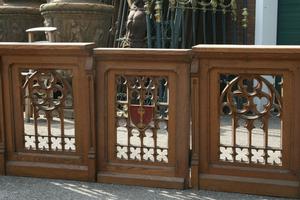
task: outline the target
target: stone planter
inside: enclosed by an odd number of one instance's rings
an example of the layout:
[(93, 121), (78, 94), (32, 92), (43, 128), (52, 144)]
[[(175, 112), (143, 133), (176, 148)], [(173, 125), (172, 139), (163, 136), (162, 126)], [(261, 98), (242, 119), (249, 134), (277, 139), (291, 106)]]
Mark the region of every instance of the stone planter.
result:
[(45, 26), (50, 26), (57, 27), (57, 31), (55, 37), (55, 41), (60, 42), (95, 42), (98, 47), (103, 47), (107, 46), (107, 43), (109, 34), (109, 30), (111, 26), (111, 20), (113, 13), (113, 6), (99, 3), (96, 4), (97, 0), (85, 0), (87, 1), (73, 0), (72, 2), (69, 0), (51, 0), (53, 1), (48, 1), (49, 3), (41, 5), (41, 13), (45, 20)]
[(18, 0), (7, 0), (0, 3), (0, 42), (27, 42), (28, 40), (27, 36), (26, 29), (43, 25), (43, 19), (39, 12), (39, 8), (40, 4), (46, 2), (42, 0), (22, 0), (24, 1)]

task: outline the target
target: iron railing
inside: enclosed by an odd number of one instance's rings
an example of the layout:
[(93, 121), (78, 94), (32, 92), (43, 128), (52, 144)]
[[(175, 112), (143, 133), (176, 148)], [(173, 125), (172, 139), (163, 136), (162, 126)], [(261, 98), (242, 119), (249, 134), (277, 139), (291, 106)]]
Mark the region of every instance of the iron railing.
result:
[[(242, 4), (236, 0), (157, 0), (144, 0), (144, 7), (146, 15), (147, 32), (145, 42), (148, 48), (189, 48), (194, 45), (199, 44), (238, 44), (241, 40), (243, 44), (247, 44), (248, 14), (248, 0), (243, 0)], [(120, 47), (125, 36), (127, 16), (130, 9), (128, 6), (127, 0), (121, 0), (115, 4), (118, 9), (115, 27), (114, 47)], [(242, 35), (238, 33), (242, 31)]]

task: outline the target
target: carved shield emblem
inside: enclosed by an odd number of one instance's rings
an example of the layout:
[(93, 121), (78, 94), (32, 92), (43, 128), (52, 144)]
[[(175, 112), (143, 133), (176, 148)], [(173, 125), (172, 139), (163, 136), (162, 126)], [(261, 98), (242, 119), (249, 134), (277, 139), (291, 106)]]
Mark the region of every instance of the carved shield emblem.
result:
[(142, 130), (146, 129), (152, 120), (153, 118), (154, 110), (154, 106), (140, 105), (130, 105), (130, 115), (131, 121), (138, 129)]

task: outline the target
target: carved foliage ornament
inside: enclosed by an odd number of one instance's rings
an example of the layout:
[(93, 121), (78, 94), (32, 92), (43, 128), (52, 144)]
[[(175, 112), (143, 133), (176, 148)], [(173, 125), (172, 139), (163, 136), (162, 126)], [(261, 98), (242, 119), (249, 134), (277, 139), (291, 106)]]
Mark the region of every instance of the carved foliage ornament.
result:
[[(282, 162), (281, 158), (282, 152), (282, 132), (281, 128), (282, 106), (282, 99), (280, 93), (280, 89), (282, 82), (278, 84), (279, 90), (269, 81), (264, 76), (251, 74), (240, 74), (227, 83), (221, 94), (220, 99), (220, 159), (227, 162), (235, 162), (250, 163), (277, 166), (282, 166)], [(277, 77), (282, 80), (281, 76), (275, 76), (275, 81)]]
[(69, 83), (62, 78), (58, 73), (53, 70), (51, 71), (44, 71), (40, 70), (34, 72), (28, 79), (25, 83), (23, 87), (24, 88), (28, 87), (29, 93), (29, 97), (31, 100), (33, 105), (37, 111), (41, 110), (47, 112), (51, 112), (59, 108), (63, 108), (65, 106), (65, 102), (68, 92), (71, 91)]
[[(264, 117), (269, 114), (276, 113), (280, 116), (282, 106), (280, 94), (278, 92), (271, 83), (261, 76), (257, 75), (240, 75), (231, 81), (225, 88), (222, 93), (221, 98), (221, 113), (227, 112), (231, 115), (248, 120), (252, 120)], [(262, 110), (258, 109), (255, 99), (264, 99), (265, 102)], [(243, 101), (243, 104), (241, 108), (237, 108), (237, 100)], [(266, 86), (265, 90), (262, 86)], [(224, 98), (227, 101), (223, 102)], [(254, 83), (252, 85), (248, 83)]]
[(74, 120), (65, 121), (65, 115), (66, 101), (68, 96), (72, 96), (72, 90), (70, 85), (66, 79), (62, 77), (58, 71), (54, 70), (36, 70), (38, 71), (29, 70), (29, 73), (21, 73), (26, 76), (26, 80), (22, 88), (23, 95), (25, 103), (24, 138), (24, 145), (26, 150), (53, 151), (63, 151), (72, 152), (76, 151), (74, 124)]

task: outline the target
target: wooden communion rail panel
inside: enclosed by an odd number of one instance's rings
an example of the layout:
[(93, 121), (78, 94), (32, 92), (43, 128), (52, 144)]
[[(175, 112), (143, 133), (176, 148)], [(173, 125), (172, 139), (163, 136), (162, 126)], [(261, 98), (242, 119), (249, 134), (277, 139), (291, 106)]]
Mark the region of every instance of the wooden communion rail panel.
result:
[(131, 49), (124, 50), (114, 49), (94, 49), (96, 61), (96, 98), (98, 149), (97, 153), (99, 157), (97, 178), (98, 182), (115, 183), (121, 183), (169, 188), (187, 188), (189, 172), (188, 166), (189, 138), (189, 107), (187, 103), (189, 99), (189, 61), (187, 57), (187, 50), (149, 50), (143, 51)]
[(200, 45), (193, 48), (196, 61), (194, 61), (192, 78), (193, 132), (193, 140), (192, 183), (194, 187), (224, 191), (249, 193), (280, 196), (299, 197), (299, 146), (296, 142), (300, 140), (298, 132), (299, 128), (299, 93), (297, 89), (300, 80), (299, 67), (299, 48), (287, 47), (221, 46), (210, 46)]
[[(0, 44), (1, 58), (1, 79), (2, 85), (1, 90), (1, 148), (1, 174), (58, 178), (84, 180), (94, 180), (95, 155), (93, 153), (93, 147), (90, 143), (93, 134), (92, 130), (89, 99), (90, 95), (89, 84), (89, 72), (92, 68), (92, 52), (93, 44), (67, 44), (45, 45), (11, 44)], [(73, 108), (72, 112), (74, 116), (66, 117), (68, 112), (67, 101), (69, 101)], [(28, 102), (31, 104), (25, 113)]]
[(296, 87), (300, 84), (299, 47), (214, 46), (199, 45), (190, 50), (136, 49), (94, 49), (94, 44), (74, 43), (30, 44), (14, 43), (1, 43), (0, 48), (1, 61), (0, 92), (0, 174), (81, 180), (182, 189), (190, 187), (235, 192), (292, 197), (299, 197), (300, 146), (296, 144), (300, 139), (299, 131), (300, 109), (298, 102), (300, 97)]

